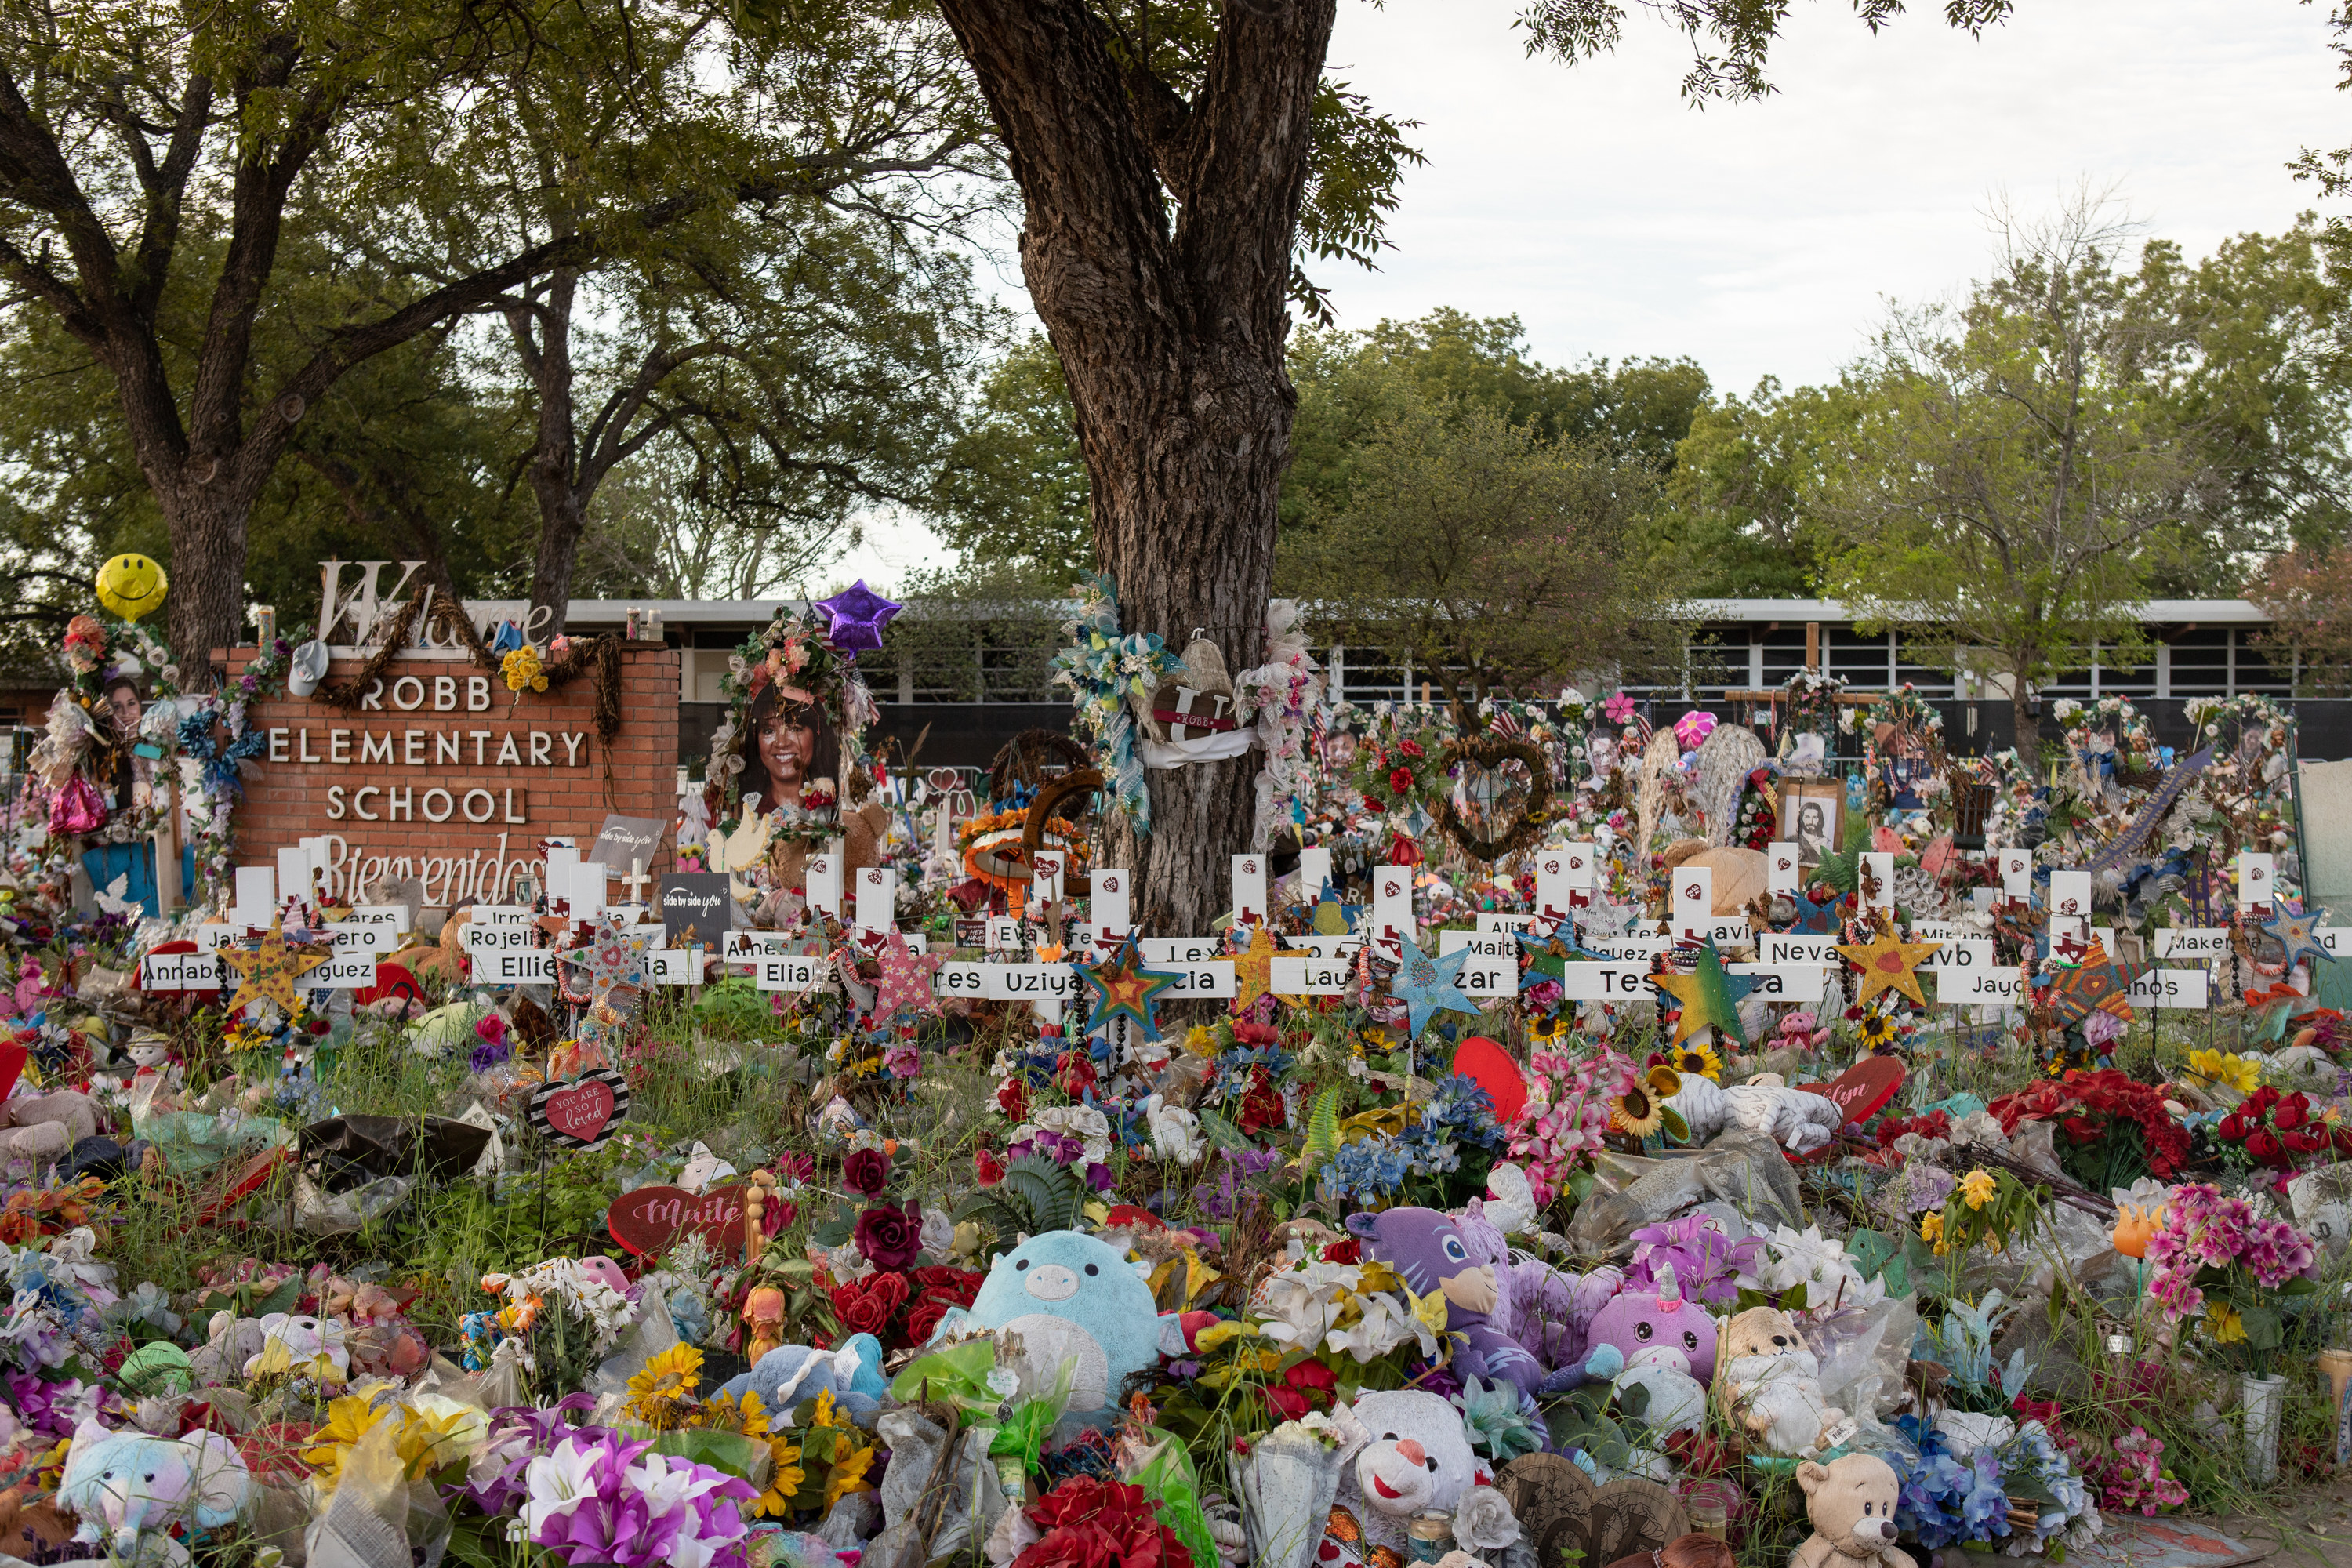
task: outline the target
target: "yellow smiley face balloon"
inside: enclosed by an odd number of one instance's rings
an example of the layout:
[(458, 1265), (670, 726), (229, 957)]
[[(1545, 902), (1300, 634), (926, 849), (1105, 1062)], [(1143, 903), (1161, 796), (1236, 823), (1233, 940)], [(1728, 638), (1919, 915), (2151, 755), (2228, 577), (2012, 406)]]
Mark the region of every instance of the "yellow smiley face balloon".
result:
[(162, 605), (169, 585), (163, 567), (150, 557), (135, 553), (123, 553), (110, 560), (100, 569), (95, 586), (97, 597), (104, 607), (133, 623)]

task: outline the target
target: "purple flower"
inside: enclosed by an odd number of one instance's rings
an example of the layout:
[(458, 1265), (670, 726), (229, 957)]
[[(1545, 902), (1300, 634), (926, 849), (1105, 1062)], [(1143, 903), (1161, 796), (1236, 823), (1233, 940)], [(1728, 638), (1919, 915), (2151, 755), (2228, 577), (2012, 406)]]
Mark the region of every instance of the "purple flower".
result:
[(512, 1054), (510, 1047), (502, 1040), (495, 1041), (486, 1040), (477, 1045), (469, 1055), (469, 1065), (473, 1073), (483, 1073), (509, 1059)]
[(1746, 1269), (1763, 1245), (1751, 1237), (1734, 1243), (1708, 1215), (1693, 1215), (1637, 1229), (1631, 1236), (1637, 1245), (1626, 1279), (1626, 1288), (1654, 1290), (1664, 1266), (1672, 1265), (1685, 1297), (1706, 1303), (1729, 1302), (1738, 1296), (1735, 1276)]
[(1282, 1163), (1282, 1155), (1278, 1151), (1253, 1149), (1237, 1152), (1228, 1148), (1225, 1152), (1227, 1159), (1238, 1164), (1243, 1176), (1251, 1177), (1263, 1173)]
[(920, 1077), (922, 1068), (920, 1051), (914, 1045), (903, 1043), (893, 1047), (883, 1055), (883, 1067), (895, 1079), (910, 1080)]
[(1086, 1181), (1092, 1189), (1098, 1193), (1105, 1193), (1110, 1191), (1114, 1184), (1112, 1173), (1108, 1166), (1098, 1162), (1088, 1163), (1085, 1174)]
[(617, 1564), (621, 1568), (740, 1568), (747, 1529), (738, 1506), (758, 1496), (749, 1484), (699, 1463), (646, 1452), (652, 1445), (600, 1432), (568, 1436), (551, 1452), (530, 1459), (525, 1475), (529, 1494), (521, 1514), (533, 1543), (554, 1552), (571, 1564)]
[(51, 1383), (25, 1373), (11, 1372), (5, 1374), (9, 1404), (24, 1427), (56, 1437), (71, 1436), (77, 1423), (77, 1405), (87, 1388), (78, 1378)]

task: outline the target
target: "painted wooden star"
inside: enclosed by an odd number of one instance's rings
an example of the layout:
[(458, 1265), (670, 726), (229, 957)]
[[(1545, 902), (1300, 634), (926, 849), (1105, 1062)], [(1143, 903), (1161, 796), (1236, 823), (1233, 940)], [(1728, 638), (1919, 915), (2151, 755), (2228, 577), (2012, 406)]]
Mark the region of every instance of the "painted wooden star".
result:
[(221, 961), (239, 975), (239, 986), (226, 1006), (232, 1012), (266, 998), (291, 1015), (300, 1004), (296, 983), (301, 975), (329, 961), (327, 952), (305, 951), (288, 943), (281, 919), (275, 920), (252, 951), (230, 946), (217, 953)]
[(880, 981), (874, 1016), (876, 1023), (904, 1011), (921, 1016), (936, 1013), (939, 1005), (931, 984), (944, 956), (915, 952), (904, 936), (892, 931), (879, 953)]
[(2113, 962), (2099, 941), (2093, 940), (2079, 964), (2045, 971), (2035, 978), (2037, 984), (2046, 986), (2046, 1002), (2061, 1025), (2079, 1022), (2095, 1011), (2103, 1011), (2126, 1023), (2136, 1016), (2126, 995), (2135, 973), (2132, 966)]
[(1730, 975), (1724, 967), (1715, 942), (1710, 938), (1698, 951), (1696, 967), (1690, 975), (1661, 973), (1652, 976), (1653, 984), (1681, 1002), (1681, 1011), (1673, 1043), (1677, 1045), (1701, 1028), (1713, 1027), (1720, 1035), (1747, 1044), (1737, 1005), (1755, 988), (1754, 977)]
[(1408, 1038), (1417, 1038), (1437, 1010), (1447, 1010), (1475, 1015), (1480, 1011), (1478, 1005), (1459, 988), (1458, 976), (1472, 953), (1466, 946), (1443, 957), (1430, 957), (1411, 938), (1400, 937), (1400, 963), (1390, 988), (1392, 997), (1408, 1007)]
[(1181, 974), (1145, 969), (1136, 939), (1130, 933), (1114, 958), (1094, 966), (1081, 966), (1079, 972), (1094, 998), (1087, 1027), (1087, 1034), (1105, 1032), (1112, 1019), (1122, 1016), (1131, 1019), (1149, 1041), (1161, 1037), (1153, 1013), (1154, 999), (1181, 981)]
[(1864, 944), (1839, 944), (1836, 950), (1860, 971), (1862, 977), (1856, 1003), (1865, 1003), (1885, 990), (1895, 990), (1917, 1005), (1926, 1005), (1916, 969), (1938, 952), (1939, 943), (1908, 943), (1890, 935), (1882, 935)]
[(2262, 924), (2259, 929), (2280, 943), (2284, 950), (2284, 964), (2290, 973), (2298, 961), (2336, 962), (2337, 956), (2330, 952), (2315, 938), (2315, 931), (2328, 920), (2329, 910), (2322, 908), (2307, 915), (2281, 914), (2272, 921)]
[(1839, 900), (1836, 896), (1817, 904), (1798, 891), (1790, 896), (1797, 914), (1790, 930), (1793, 934), (1829, 934), (1834, 931), (1838, 924), (1836, 910)]
[(1236, 987), (1229, 1010), (1237, 1015), (1245, 1011), (1259, 998), (1271, 994), (1271, 965), (1279, 950), (1273, 933), (1262, 925), (1254, 930), (1249, 949), (1234, 958)]
[(1549, 981), (1565, 985), (1565, 965), (1570, 962), (1591, 962), (1596, 957), (1569, 939), (1574, 934), (1570, 922), (1562, 921), (1548, 935), (1523, 930), (1516, 933), (1519, 949), (1528, 963), (1520, 976), (1520, 990)]

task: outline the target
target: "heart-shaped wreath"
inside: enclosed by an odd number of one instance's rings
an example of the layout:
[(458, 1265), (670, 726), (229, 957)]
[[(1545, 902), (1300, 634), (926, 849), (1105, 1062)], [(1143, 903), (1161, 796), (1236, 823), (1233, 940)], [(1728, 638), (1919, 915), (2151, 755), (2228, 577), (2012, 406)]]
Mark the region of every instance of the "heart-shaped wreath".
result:
[(1478, 837), (1462, 819), (1451, 791), (1445, 792), (1436, 815), (1437, 825), (1451, 841), (1479, 861), (1491, 863), (1536, 845), (1549, 822), (1551, 786), (1549, 763), (1543, 751), (1529, 741), (1495, 736), (1459, 737), (1446, 743), (1436, 760), (1441, 773), (1462, 763), (1469, 763), (1491, 769), (1508, 760), (1518, 760), (1527, 767), (1531, 785), (1524, 810), (1497, 839)]

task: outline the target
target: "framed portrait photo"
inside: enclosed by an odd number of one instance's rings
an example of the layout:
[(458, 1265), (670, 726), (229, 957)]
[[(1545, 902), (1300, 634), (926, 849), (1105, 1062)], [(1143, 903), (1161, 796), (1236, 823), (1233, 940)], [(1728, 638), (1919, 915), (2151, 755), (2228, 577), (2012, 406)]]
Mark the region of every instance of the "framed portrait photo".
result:
[(1835, 854), (1841, 844), (1845, 792), (1843, 779), (1783, 779), (1778, 787), (1780, 810), (1780, 834), (1783, 840), (1798, 845), (1800, 865), (1807, 867), (1817, 866), (1825, 854)]

